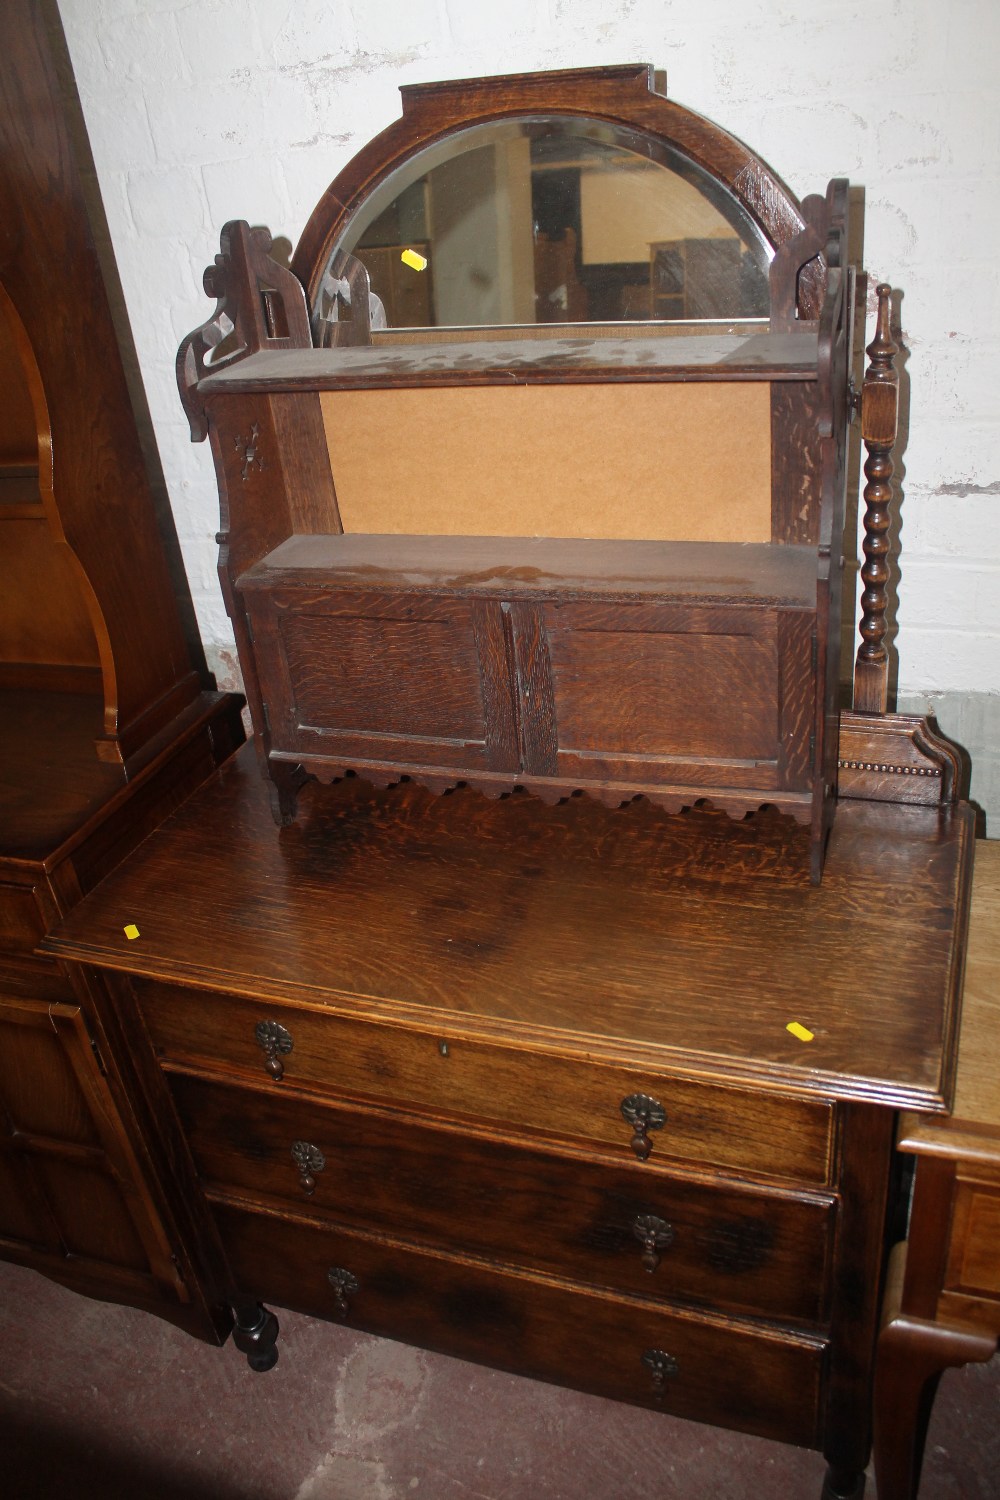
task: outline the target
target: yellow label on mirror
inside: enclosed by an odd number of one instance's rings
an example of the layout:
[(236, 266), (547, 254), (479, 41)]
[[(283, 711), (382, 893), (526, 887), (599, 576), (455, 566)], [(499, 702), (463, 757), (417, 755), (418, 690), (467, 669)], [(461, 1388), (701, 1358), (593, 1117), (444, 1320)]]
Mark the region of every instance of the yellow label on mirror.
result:
[(422, 271), (427, 267), (428, 259), (412, 249), (408, 248), (401, 252), (401, 261), (408, 266), (417, 271)]

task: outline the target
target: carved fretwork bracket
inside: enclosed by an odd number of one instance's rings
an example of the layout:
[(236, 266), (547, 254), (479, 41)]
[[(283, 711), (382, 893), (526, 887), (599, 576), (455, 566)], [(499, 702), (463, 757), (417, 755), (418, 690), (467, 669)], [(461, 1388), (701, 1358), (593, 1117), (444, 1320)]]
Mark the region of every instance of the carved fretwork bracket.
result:
[(926, 718), (896, 714), (870, 714), (843, 712), (840, 721), (838, 787), (840, 797), (929, 805), (959, 800), (962, 763), (955, 746), (931, 728)]
[[(810, 303), (816, 300), (813, 288), (806, 284), (819, 278), (820, 289), (826, 279), (828, 296), (830, 272), (842, 273), (846, 261), (845, 244), (847, 231), (848, 185), (846, 179), (834, 179), (829, 183), (825, 197), (811, 195), (804, 199), (801, 206), (805, 223), (801, 231), (777, 247), (770, 269), (771, 328), (775, 331), (792, 329), (803, 315), (808, 315)], [(824, 299), (821, 292), (818, 313)]]
[(251, 229), (246, 221), (229, 221), (220, 235), (220, 252), (204, 273), (203, 284), (208, 295), (216, 297), (216, 307), (210, 319), (183, 339), (177, 354), (176, 371), (181, 401), (189, 421), (193, 441), (203, 441), (209, 429), (204, 404), (197, 392), (198, 382), (209, 371), (207, 363), (210, 352), (226, 342), (230, 345), (224, 356), (213, 363), (215, 370), (263, 349), (308, 348), (312, 343), (305, 294), (296, 276), (269, 256), (273, 238), (265, 227)]

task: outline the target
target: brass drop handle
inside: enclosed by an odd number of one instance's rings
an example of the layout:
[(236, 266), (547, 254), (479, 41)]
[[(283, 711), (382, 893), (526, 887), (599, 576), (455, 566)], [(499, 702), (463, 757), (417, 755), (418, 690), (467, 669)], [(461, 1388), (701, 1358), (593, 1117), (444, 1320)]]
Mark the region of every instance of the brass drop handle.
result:
[(359, 1289), (359, 1281), (353, 1274), (344, 1268), (334, 1267), (328, 1271), (327, 1278), (335, 1293), (335, 1307), (337, 1316), (343, 1319), (347, 1317), (350, 1311), (349, 1298), (355, 1295)]
[(265, 1020), (257, 1023), (255, 1030), (255, 1040), (265, 1054), (265, 1066), (267, 1071), (275, 1081), (280, 1081), (283, 1076), (284, 1068), (280, 1058), (293, 1050), (293, 1040), (291, 1034), (285, 1027), (272, 1020)]
[(309, 1197), (315, 1191), (316, 1185), (315, 1174), (325, 1169), (325, 1156), (314, 1144), (297, 1140), (291, 1144), (291, 1155), (300, 1173), (300, 1185), (304, 1193)]
[(663, 1107), (657, 1100), (646, 1094), (636, 1093), (628, 1096), (621, 1102), (620, 1108), (622, 1116), (633, 1129), (630, 1146), (639, 1161), (646, 1161), (654, 1148), (648, 1137), (648, 1132), (662, 1129), (666, 1121), (666, 1113)]
[(650, 1349), (641, 1354), (641, 1362), (650, 1371), (652, 1383), (652, 1394), (655, 1400), (662, 1401), (665, 1395), (667, 1380), (678, 1377), (679, 1369), (676, 1359), (664, 1350)]
[(661, 1257), (658, 1252), (669, 1247), (674, 1239), (674, 1229), (668, 1222), (654, 1215), (638, 1215), (633, 1224), (633, 1233), (643, 1247), (642, 1263), (647, 1272), (652, 1273), (659, 1267)]

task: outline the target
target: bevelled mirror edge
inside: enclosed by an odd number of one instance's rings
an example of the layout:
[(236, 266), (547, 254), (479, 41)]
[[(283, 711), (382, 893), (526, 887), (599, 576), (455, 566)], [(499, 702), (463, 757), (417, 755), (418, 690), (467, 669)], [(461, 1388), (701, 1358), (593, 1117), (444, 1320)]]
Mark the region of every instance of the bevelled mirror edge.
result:
[[(549, 114), (567, 119), (588, 119), (607, 128), (628, 130), (673, 152), (720, 187), (754, 226), (759, 242), (772, 251), (800, 232), (805, 224), (798, 201), (772, 169), (737, 138), (692, 111), (668, 99), (654, 88), (652, 67), (636, 65), (403, 86), (403, 116), (380, 133), (351, 160), (326, 191), (307, 224), (293, 256), (292, 267), (305, 288), (310, 307), (314, 307), (333, 252), (355, 215), (390, 176), (424, 151), (468, 128), (530, 115)], [(817, 289), (807, 286), (803, 316), (815, 317), (818, 310)]]

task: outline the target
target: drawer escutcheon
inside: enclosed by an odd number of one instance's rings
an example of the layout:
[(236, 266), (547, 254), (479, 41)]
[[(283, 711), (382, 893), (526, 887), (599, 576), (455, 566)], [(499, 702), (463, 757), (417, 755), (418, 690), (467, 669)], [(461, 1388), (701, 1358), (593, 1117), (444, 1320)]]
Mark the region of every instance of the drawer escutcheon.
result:
[(658, 1252), (670, 1246), (674, 1239), (674, 1228), (668, 1222), (654, 1215), (638, 1215), (633, 1224), (633, 1233), (643, 1247), (642, 1264), (648, 1272), (653, 1273), (659, 1265), (661, 1257)]
[(671, 1355), (663, 1350), (651, 1349), (644, 1352), (641, 1356), (641, 1362), (650, 1371), (652, 1382), (652, 1394), (657, 1401), (661, 1401), (665, 1394), (667, 1380), (678, 1377), (679, 1369), (677, 1360)]
[(355, 1295), (359, 1290), (360, 1283), (355, 1275), (344, 1268), (334, 1267), (327, 1272), (327, 1278), (334, 1291), (337, 1316), (342, 1319), (346, 1318), (350, 1312), (349, 1298)]
[(265, 1065), (268, 1072), (275, 1081), (280, 1081), (283, 1076), (284, 1068), (280, 1058), (293, 1050), (293, 1040), (289, 1031), (279, 1023), (272, 1020), (262, 1020), (255, 1025), (255, 1040), (265, 1054)]
[(326, 1164), (324, 1155), (314, 1144), (298, 1140), (291, 1144), (291, 1154), (300, 1174), (300, 1186), (307, 1196), (314, 1192), (316, 1185), (315, 1174), (323, 1170)]
[(621, 1113), (627, 1123), (633, 1127), (633, 1135), (629, 1145), (640, 1162), (647, 1160), (653, 1149), (652, 1143), (648, 1137), (648, 1132), (662, 1129), (666, 1122), (666, 1112), (661, 1104), (651, 1096), (641, 1093), (634, 1093), (622, 1100), (620, 1107)]

